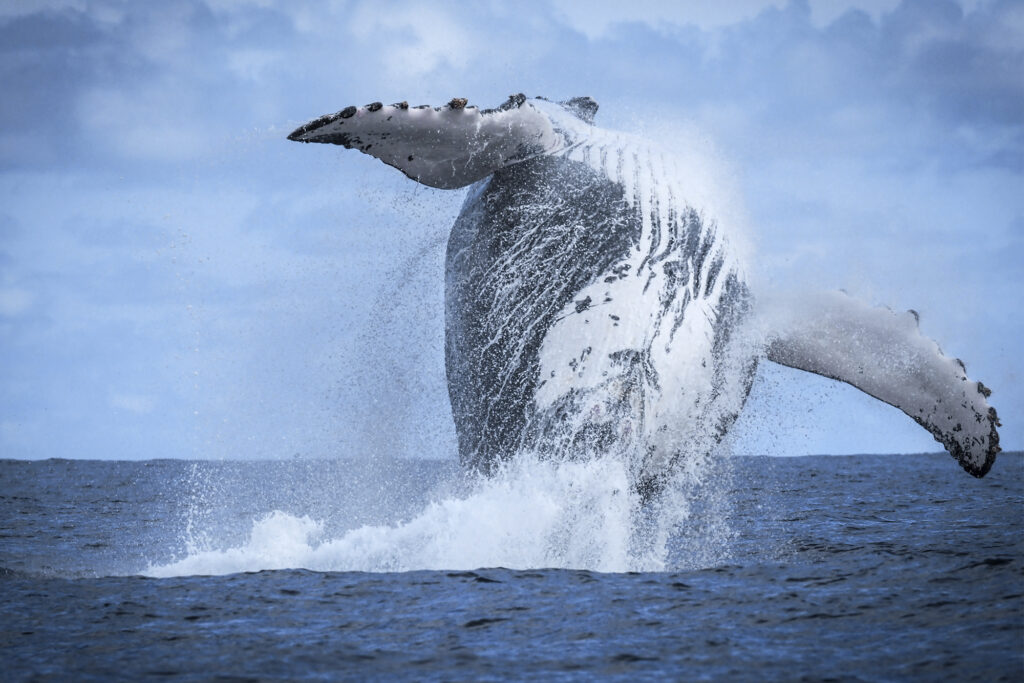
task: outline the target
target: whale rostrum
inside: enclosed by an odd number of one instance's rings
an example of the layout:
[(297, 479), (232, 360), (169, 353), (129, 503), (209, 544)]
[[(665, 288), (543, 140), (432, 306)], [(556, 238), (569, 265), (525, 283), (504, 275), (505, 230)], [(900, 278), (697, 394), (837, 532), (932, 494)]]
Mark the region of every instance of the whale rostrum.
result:
[(587, 96), (558, 102), (516, 94), (495, 108), (481, 109), (458, 97), (441, 107), (375, 103), (322, 116), (294, 130), (289, 140), (336, 144), (374, 156), (419, 183), (444, 190), (471, 186), (448, 240), (445, 271), (445, 356), (449, 392), (462, 463), (483, 472), (523, 451), (567, 459), (612, 453), (626, 457), (637, 488), (650, 492), (676, 468), (711, 451), (740, 414), (759, 362), (764, 359), (845, 382), (903, 411), (932, 434), (972, 476), (985, 476), (999, 451), (998, 420), (985, 386), (968, 378), (962, 362), (948, 357), (919, 331), (916, 313), (899, 314), (863, 303), (843, 293), (827, 292), (787, 301), (751, 294), (739, 241), (700, 200), (694, 169), (650, 140), (593, 126), (598, 104)]

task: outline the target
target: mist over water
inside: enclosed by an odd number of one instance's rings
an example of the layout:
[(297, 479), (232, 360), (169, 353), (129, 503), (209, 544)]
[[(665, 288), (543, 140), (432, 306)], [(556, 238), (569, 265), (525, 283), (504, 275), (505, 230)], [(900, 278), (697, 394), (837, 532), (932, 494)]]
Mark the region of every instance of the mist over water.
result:
[[(332, 504), (309, 510), (298, 491), (280, 506), (247, 511), (218, 480), (219, 473), (200, 464), (193, 466), (181, 542), (173, 560), (154, 559), (143, 573), (160, 577), (295, 568), (323, 571), (401, 571), (490, 567), (587, 569), (610, 572), (648, 571), (709, 566), (728, 557), (731, 534), (728, 513), (729, 463), (721, 457), (728, 449), (685, 425), (672, 425), (666, 437), (689, 444), (688, 453), (653, 504), (643, 506), (635, 484), (646, 443), (611, 453), (521, 453), (488, 478), (466, 474), (453, 465), (442, 476), (410, 484), (396, 458), (420, 455), (448, 457), (456, 450), (444, 375), (444, 250), (458, 195), (419, 189), (388, 197), (365, 195), (383, 214), (406, 212), (409, 221), (422, 224), (417, 232), (402, 227), (404, 257), (381, 267), (374, 300), (361, 324), (333, 400), (343, 400), (342, 416), (348, 424), (345, 438), (361, 456), (349, 481), (340, 482)], [(719, 195), (723, 186), (698, 158), (687, 163), (705, 168), (695, 193), (716, 211), (728, 203)], [(642, 415), (623, 415), (619, 420), (635, 423), (633, 433), (641, 434)], [(372, 520), (351, 512), (361, 505), (376, 508)]]

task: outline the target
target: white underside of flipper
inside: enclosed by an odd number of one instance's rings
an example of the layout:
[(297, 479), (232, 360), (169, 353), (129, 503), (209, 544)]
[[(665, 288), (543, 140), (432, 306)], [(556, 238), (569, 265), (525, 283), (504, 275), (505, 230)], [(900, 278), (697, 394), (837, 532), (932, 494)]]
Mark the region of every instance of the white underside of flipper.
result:
[(776, 363), (811, 372), (847, 383), (901, 410), (930, 432), (960, 463), (967, 472), (978, 477), (984, 476), (991, 467), (999, 450), (998, 421), (995, 410), (987, 402), (990, 391), (979, 382), (969, 380), (962, 361), (945, 356), (936, 343), (920, 333), (917, 314), (911, 311), (900, 313), (866, 304), (840, 292), (826, 292), (784, 301), (759, 301), (760, 317), (767, 339), (767, 357)]
[(311, 121), (295, 130), (288, 138), (294, 141), (335, 144), (364, 152), (400, 170), (411, 179), (435, 188), (452, 189), (463, 187), (483, 178), (499, 169), (535, 155), (556, 153), (568, 145), (565, 134), (555, 129), (550, 118), (523, 96), (512, 97), (498, 109), (484, 110), (466, 104), (465, 99), (455, 99), (443, 107), (420, 106), (412, 107), (405, 103), (386, 105), (375, 103), (361, 107), (350, 107)]

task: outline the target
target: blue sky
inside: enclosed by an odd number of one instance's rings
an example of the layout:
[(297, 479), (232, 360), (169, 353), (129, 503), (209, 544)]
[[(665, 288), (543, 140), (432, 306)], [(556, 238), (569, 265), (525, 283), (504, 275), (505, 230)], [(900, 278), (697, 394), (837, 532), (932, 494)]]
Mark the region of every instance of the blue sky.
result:
[[(49, 0), (0, 4), (0, 344), (0, 457), (316, 457), (374, 452), (453, 455), (442, 359), (443, 244), (463, 195), (420, 187), (375, 160), (328, 146), (299, 146), (284, 139), (293, 127), (316, 115), (377, 100), (440, 104), (457, 95), (491, 106), (515, 91), (560, 98), (590, 94), (602, 104), (597, 123), (703, 147), (732, 180), (738, 213), (757, 248), (756, 278), (765, 288), (843, 288), (876, 303), (920, 310), (922, 328), (994, 390), (1005, 448), (1024, 448), (1021, 342), (1024, 271), (1024, 2), (943, 1), (667, 3), (525, 2), (520, 3), (208, 1), (136, 3)], [(793, 371), (765, 368), (737, 431), (737, 450), (778, 454), (924, 451), (938, 448), (931, 437), (898, 412), (841, 386)]]

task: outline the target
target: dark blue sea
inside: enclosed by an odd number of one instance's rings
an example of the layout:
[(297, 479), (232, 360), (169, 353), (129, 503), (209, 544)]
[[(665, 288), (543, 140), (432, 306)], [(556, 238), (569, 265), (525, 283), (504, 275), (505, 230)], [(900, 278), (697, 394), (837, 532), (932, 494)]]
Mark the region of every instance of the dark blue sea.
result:
[(0, 460), (0, 676), (4, 681), (141, 679), (232, 680), (569, 680), (608, 679), (847, 680), (1024, 680), (1024, 456), (1004, 452), (986, 479), (972, 479), (947, 454), (788, 458), (736, 457), (718, 459), (655, 504), (639, 505), (615, 465), (601, 462), (521, 465), (485, 482), (466, 478), (452, 463), (433, 461), (325, 461), (249, 462)]

